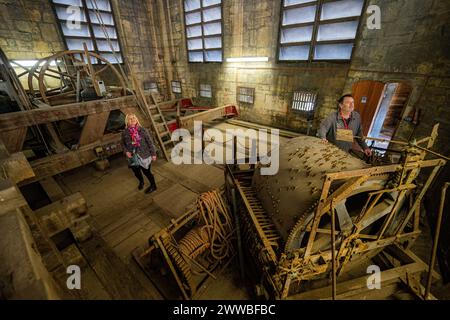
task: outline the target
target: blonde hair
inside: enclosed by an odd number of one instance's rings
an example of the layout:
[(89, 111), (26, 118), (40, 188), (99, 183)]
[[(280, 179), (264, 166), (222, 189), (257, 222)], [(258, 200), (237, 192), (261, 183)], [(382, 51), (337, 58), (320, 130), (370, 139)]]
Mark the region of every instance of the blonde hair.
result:
[(141, 126), (141, 125), (138, 118), (135, 114), (131, 113), (125, 116), (125, 124), (126, 128), (128, 128), (129, 120), (129, 119), (133, 117), (136, 118), (137, 122), (137, 125), (140, 126)]

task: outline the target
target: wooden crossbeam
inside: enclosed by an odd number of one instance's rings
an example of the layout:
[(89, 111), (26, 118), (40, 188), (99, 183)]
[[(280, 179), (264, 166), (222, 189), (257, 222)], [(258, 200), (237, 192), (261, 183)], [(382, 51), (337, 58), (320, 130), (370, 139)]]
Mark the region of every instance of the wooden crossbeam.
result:
[(43, 124), (56, 121), (69, 119), (82, 116), (131, 107), (137, 107), (136, 99), (132, 96), (126, 96), (117, 98), (105, 100), (99, 100), (77, 103), (69, 104), (58, 106), (46, 107), (25, 111), (0, 114), (0, 132), (11, 130), (22, 127), (26, 127), (39, 124)]

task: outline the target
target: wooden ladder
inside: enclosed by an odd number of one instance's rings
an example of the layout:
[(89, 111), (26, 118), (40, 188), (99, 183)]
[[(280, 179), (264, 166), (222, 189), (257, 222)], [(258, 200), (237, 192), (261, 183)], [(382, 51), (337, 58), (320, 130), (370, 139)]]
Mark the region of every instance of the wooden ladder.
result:
[(172, 149), (175, 145), (171, 138), (171, 133), (169, 129), (166, 121), (157, 101), (153, 93), (149, 93), (154, 103), (154, 105), (149, 106), (149, 112), (155, 124), (154, 129), (155, 127), (155, 132), (161, 141), (165, 154), (167, 151), (166, 149)]
[(138, 103), (143, 110), (145, 114), (147, 114), (151, 122), (152, 130), (156, 136), (159, 146), (165, 157), (168, 162), (170, 158), (167, 149), (174, 146), (174, 142), (171, 141), (171, 135), (164, 117), (152, 92), (151, 95), (154, 105), (149, 106), (146, 100), (145, 96), (139, 83), (135, 77), (132, 77), (133, 83), (135, 90), (136, 96)]

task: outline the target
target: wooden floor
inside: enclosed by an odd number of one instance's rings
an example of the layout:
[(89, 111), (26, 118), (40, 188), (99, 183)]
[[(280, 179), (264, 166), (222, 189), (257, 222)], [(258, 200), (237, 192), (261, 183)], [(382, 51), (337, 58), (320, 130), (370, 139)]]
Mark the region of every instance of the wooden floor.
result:
[[(106, 243), (117, 255), (136, 275), (141, 283), (157, 295), (157, 292), (133, 259), (131, 253), (135, 248), (145, 245), (151, 235), (169, 224), (171, 219), (178, 217), (186, 212), (195, 202), (200, 193), (218, 188), (224, 184), (224, 174), (223, 169), (217, 166), (203, 164), (197, 165), (177, 165), (159, 158), (152, 166), (152, 171), (155, 177), (158, 189), (150, 194), (145, 194), (143, 190), (139, 191), (137, 187), (138, 181), (128, 167), (125, 158), (120, 155), (110, 158), (110, 168), (103, 172), (97, 171), (93, 165), (88, 165), (60, 175), (57, 180), (66, 195), (79, 192), (84, 196), (88, 205), (88, 212), (92, 219), (91, 223), (98, 233)], [(210, 287), (201, 294), (203, 299), (249, 299), (247, 291), (238, 284), (233, 273), (228, 270), (217, 280), (212, 282)], [(236, 126), (222, 123), (215, 127), (220, 130)], [(150, 184), (145, 177), (145, 189)]]
[[(91, 165), (67, 174), (59, 181), (66, 193), (81, 192), (85, 198), (96, 229), (121, 258), (127, 257), (134, 248), (145, 243), (148, 238), (159, 229), (168, 225), (171, 219), (182, 215), (188, 208), (194, 204), (198, 194), (210, 190), (220, 187), (223, 183), (223, 171), (216, 167), (204, 165), (182, 165), (178, 166), (160, 159), (151, 167), (158, 187), (156, 192), (147, 194), (137, 189), (138, 181), (128, 167), (123, 157), (116, 157), (110, 160), (111, 168), (104, 172), (96, 171)], [(147, 179), (145, 189), (149, 184)]]

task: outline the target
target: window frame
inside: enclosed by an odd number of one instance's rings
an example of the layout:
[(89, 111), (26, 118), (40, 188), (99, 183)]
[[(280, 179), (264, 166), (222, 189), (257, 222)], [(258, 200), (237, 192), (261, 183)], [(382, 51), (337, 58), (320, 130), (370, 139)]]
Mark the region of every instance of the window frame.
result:
[[(368, 0), (363, 0), (363, 7), (362, 5), (361, 15), (349, 17), (330, 19), (322, 21), (320, 20), (323, 4), (341, 1), (343, 0), (311, 0), (305, 3), (298, 4), (287, 7), (284, 7), (284, 0), (280, 0), (280, 6), (279, 23), (277, 43), (276, 58), (277, 63), (313, 63), (330, 62), (343, 64), (348, 63), (352, 60), (355, 48), (355, 45), (358, 40), (358, 36), (361, 30), (361, 28), (363, 17), (367, 9)], [(319, 26), (322, 25), (343, 22), (349, 22), (352, 21), (357, 21), (357, 27), (355, 37), (354, 39), (344, 40), (337, 40), (317, 41), (317, 37)], [(314, 50), (317, 44), (340, 44), (338, 43), (347, 44), (353, 44), (349, 59), (314, 59)], [(315, 4), (319, 7), (316, 11), (314, 22), (300, 23), (294, 24), (282, 27), (283, 19), (283, 14), (285, 9), (292, 9), (311, 6)], [(313, 26), (311, 40), (302, 42), (294, 42), (287, 44), (282, 44), (281, 39), (282, 29), (287, 29), (292, 28), (303, 27), (305, 26)], [(307, 60), (280, 60), (280, 50), (282, 47), (297, 46), (299, 45), (308, 45), (310, 46)]]
[[(159, 88), (158, 82), (154, 80), (149, 80), (151, 81), (144, 81), (143, 86), (145, 91), (146, 90), (150, 92), (158, 94), (160, 93)], [(153, 84), (155, 85), (155, 88), (151, 88), (152, 83)], [(152, 89), (156, 89), (156, 93), (155, 91), (151, 91)], [(146, 85), (148, 85), (148, 88), (146, 89)]]
[[(213, 88), (211, 84), (205, 83), (200, 83), (199, 86), (199, 97), (202, 98), (209, 99), (213, 99)], [(209, 86), (209, 91), (211, 96), (204, 96), (203, 97), (202, 92), (209, 92), (206, 90), (202, 90), (202, 85), (207, 86)]]
[[(185, 0), (182, 0), (182, 10), (183, 14), (182, 17), (184, 26), (184, 30), (186, 51), (187, 62), (195, 64), (206, 63), (219, 64), (223, 63), (224, 59), (224, 41), (223, 8), (223, 0), (218, 4), (211, 5), (203, 8), (203, 0), (199, 0), (200, 2), (200, 8), (191, 11), (185, 12)], [(205, 51), (210, 51), (217, 50), (220, 48), (205, 49), (205, 38), (211, 38), (218, 37), (218, 34), (212, 35), (203, 36), (203, 25), (217, 22), (220, 21), (221, 27), (221, 31), (220, 35), (221, 41), (221, 45), (220, 49), (222, 54), (222, 58), (221, 61), (205, 61)], [(203, 22), (203, 11), (206, 9), (210, 9), (215, 7), (220, 7), (221, 15), (221, 19), (212, 20), (207, 22)], [(186, 14), (196, 13), (194, 12), (200, 12), (201, 16), (201, 21), (197, 23), (192, 24), (188, 26), (186, 23)], [(187, 31), (187, 27), (201, 26), (202, 30), (202, 35), (196, 37), (188, 38)], [(202, 39), (202, 49), (189, 50), (188, 41), (194, 39)], [(203, 61), (190, 61), (189, 56), (189, 52), (202, 52), (203, 56)]]
[[(319, 91), (315, 89), (301, 88), (297, 88), (299, 89), (293, 91), (289, 111), (295, 113), (295, 114), (299, 114), (308, 118), (313, 116), (315, 112), (317, 107), (318, 95)], [(296, 93), (300, 94), (312, 94), (314, 98), (313, 102), (314, 104), (312, 110), (305, 110), (295, 109), (293, 106), (295, 101), (300, 102), (309, 102), (307, 101), (299, 100), (295, 100)]]
[[(236, 99), (238, 104), (242, 103), (248, 105), (254, 105), (255, 101), (255, 88), (250, 87), (238, 86), (237, 85), (236, 95)], [(240, 96), (252, 97), (252, 101), (251, 103), (249, 102), (239, 100)], [(251, 92), (251, 94), (242, 94), (240, 91), (240, 89), (244, 89), (252, 91)]]
[[(177, 80), (171, 80), (171, 92), (175, 94), (180, 94), (181, 96), (182, 92), (182, 85), (181, 81)], [(174, 89), (174, 85), (173, 84), (175, 83), (179, 83), (180, 92), (176, 92), (172, 89)]]
[[(91, 40), (93, 45), (94, 50), (87, 50), (101, 56), (112, 64), (115, 65), (119, 64), (124, 66), (125, 60), (123, 49), (124, 47), (121, 40), (121, 37), (115, 15), (114, 5), (112, 0), (108, 0), (110, 5), (111, 11), (101, 10), (103, 9), (98, 9), (99, 13), (111, 14), (113, 23), (113, 25), (109, 25), (105, 24), (106, 27), (113, 27), (115, 30), (117, 35), (117, 39), (111, 39), (109, 40), (117, 41), (119, 48), (119, 52), (122, 62), (113, 61), (113, 63), (101, 55), (104, 54), (113, 54), (113, 51), (102, 51), (98, 50), (97, 44), (97, 40), (102, 40), (107, 41), (107, 38), (96, 38), (93, 29), (93, 25), (101, 26), (101, 24), (92, 22), (89, 14), (89, 10), (93, 10), (88, 8), (86, 0), (79, 0), (83, 7), (80, 7), (85, 15), (87, 21), (85, 22), (83, 21), (79, 22), (83, 25), (87, 25), (90, 35), (89, 37), (77, 36), (66, 36), (63, 31), (61, 24), (65, 22), (65, 20), (61, 20), (58, 16), (56, 8), (58, 7), (65, 8), (69, 7), (70, 5), (55, 3), (51, 0), (50, 2), (54, 15), (57, 26), (65, 45), (66, 50), (70, 51), (75, 50), (83, 50), (81, 49), (69, 49), (67, 39), (84, 39)], [(96, 63), (91, 63), (94, 65), (104, 65), (104, 63), (99, 63), (98, 58)], [(115, 51), (116, 55), (118, 51)]]

